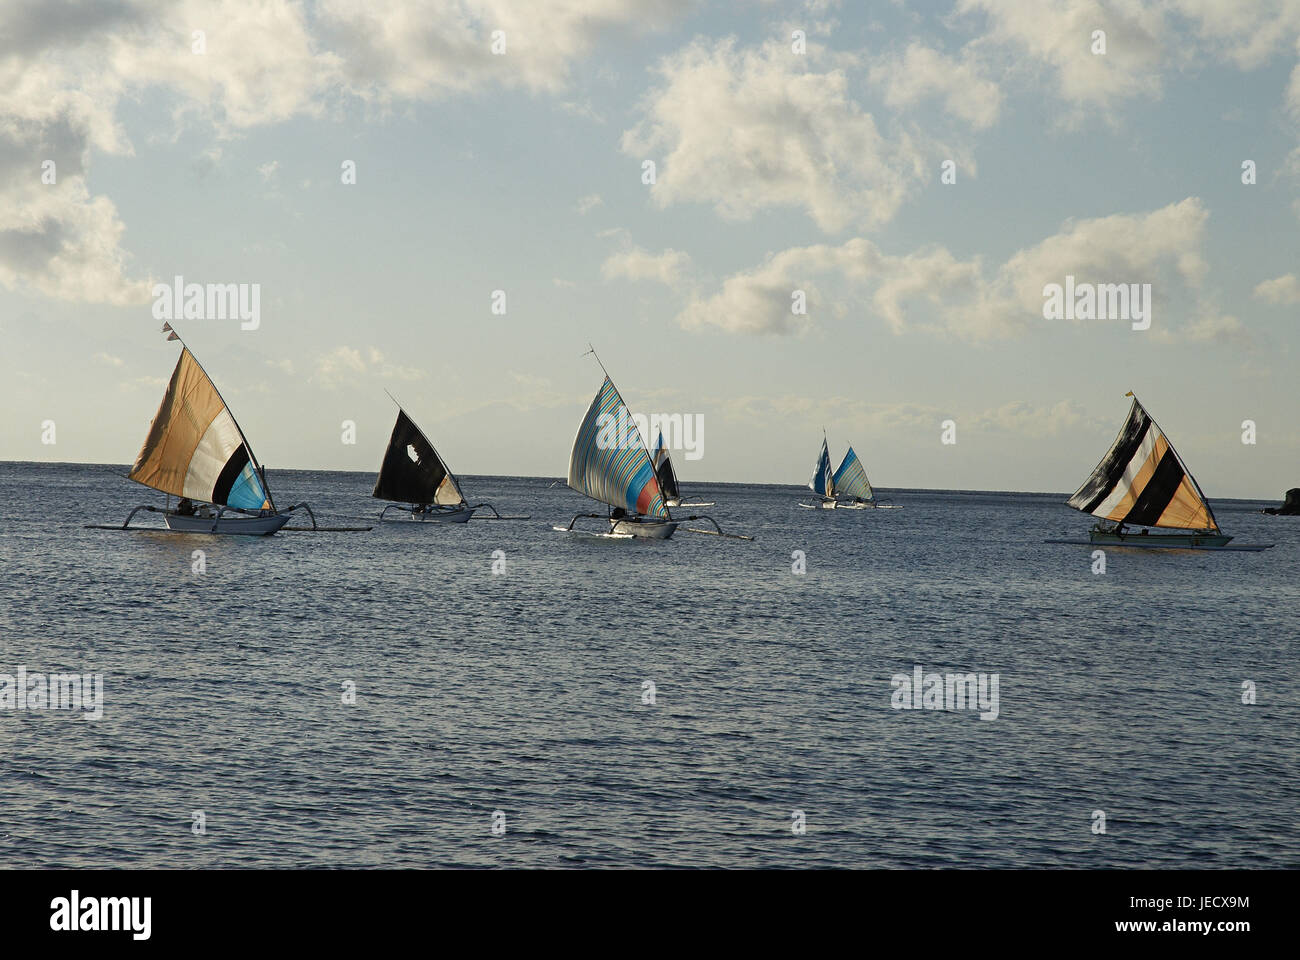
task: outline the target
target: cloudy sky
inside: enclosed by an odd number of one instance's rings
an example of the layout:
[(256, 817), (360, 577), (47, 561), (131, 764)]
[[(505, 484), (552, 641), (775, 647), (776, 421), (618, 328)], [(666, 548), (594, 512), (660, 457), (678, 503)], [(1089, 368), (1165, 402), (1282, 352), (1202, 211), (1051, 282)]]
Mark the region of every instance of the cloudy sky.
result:
[[(806, 482), (825, 427), (836, 459), (851, 441), (877, 485), (1072, 491), (1106, 450), (1136, 390), (1212, 495), (1276, 497), (1300, 481), (1296, 372), (1300, 253), (1300, 0), (966, 0), (908, 3), (645, 0), (101, 0), (6, 0), (0, 7), (0, 436), (0, 459), (129, 462), (139, 448), (177, 355), (153, 314), (156, 281), (260, 284), (261, 327), (216, 318), (176, 323), (222, 390), (262, 460), (274, 467), (376, 469), (393, 418), (393, 390), (458, 472), (561, 476), (577, 423), (601, 379), (584, 353), (592, 341), (633, 410), (704, 416), (704, 459), (678, 463), (683, 480)], [(1069, 275), (1081, 282), (1152, 284), (1151, 329), (1136, 332), (1128, 320), (1044, 320), (1043, 287)], [(342, 421), (357, 422), (357, 444), (342, 443)], [(947, 419), (956, 421), (956, 445), (939, 442)], [(1246, 419), (1257, 424), (1257, 444), (1240, 442)], [(42, 444), (44, 421), (55, 421), (57, 443)], [(805, 292), (807, 313), (791, 311), (795, 290)]]

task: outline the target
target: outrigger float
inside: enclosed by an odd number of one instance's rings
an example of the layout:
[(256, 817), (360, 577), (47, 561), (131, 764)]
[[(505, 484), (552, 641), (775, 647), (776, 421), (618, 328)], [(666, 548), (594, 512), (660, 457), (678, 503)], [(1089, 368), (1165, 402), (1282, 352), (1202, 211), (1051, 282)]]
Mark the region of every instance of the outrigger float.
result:
[(879, 502), (875, 496), (864, 467), (851, 446), (847, 450), (839, 468), (832, 474), (828, 444), (824, 434), (823, 444), (813, 475), (808, 486), (820, 500), (816, 504), (798, 503), (800, 507), (807, 509), (861, 510), (866, 509), (902, 509), (902, 507)]
[[(255, 457), (250, 444), (209, 376), (169, 323), (162, 327), (168, 341), (180, 341), (183, 348), (149, 433), (127, 478), (168, 495), (166, 508), (144, 505), (134, 508), (121, 526), (86, 525), (94, 529), (164, 530), (182, 533), (269, 536), (284, 528), (296, 510), (305, 510), (313, 523), (310, 528), (287, 528), (322, 532), (360, 530), (371, 528), (321, 528), (306, 501), (279, 511), (274, 502), (264, 470)], [(166, 527), (130, 527), (132, 519), (141, 512), (161, 513)], [(171, 497), (179, 498), (173, 507)]]
[[(671, 516), (652, 460), (639, 431), (634, 428), (625, 436), (611, 437), (610, 424), (630, 422), (620, 393), (592, 348), (587, 352), (595, 357), (605, 377), (577, 431), (571, 453), (567, 483), (570, 488), (607, 506), (607, 513), (577, 513), (567, 526), (553, 526), (554, 531), (619, 539), (669, 539), (683, 521)], [(714, 529), (686, 527), (686, 531), (752, 541), (750, 536), (724, 533), (714, 519), (706, 515), (691, 515), (685, 520), (709, 522)], [(608, 526), (601, 532), (576, 529), (579, 519), (596, 519)]]
[[(1110, 450), (1079, 489), (1066, 502), (1068, 506), (1099, 518), (1086, 540), (1051, 539), (1047, 543), (1167, 549), (1241, 551), (1256, 552), (1271, 548), (1274, 544), (1229, 544), (1233, 537), (1222, 532), (1202, 490), (1162, 430), (1131, 391), (1125, 395), (1133, 398), (1129, 414)], [(1151, 533), (1147, 528), (1173, 529), (1178, 533)], [(1127, 531), (1128, 526), (1143, 527), (1140, 531)]]
[[(502, 516), (490, 502), (468, 505), (457, 479), (427, 437), (398, 403), (398, 414), (371, 497), (391, 502), (380, 511), (379, 519), (384, 522), (413, 522), (440, 524), (467, 523), (481, 507), (491, 510), (494, 516), (474, 518), (482, 520), (528, 520), (529, 516)], [(396, 518), (388, 518), (389, 511), (397, 511)]]

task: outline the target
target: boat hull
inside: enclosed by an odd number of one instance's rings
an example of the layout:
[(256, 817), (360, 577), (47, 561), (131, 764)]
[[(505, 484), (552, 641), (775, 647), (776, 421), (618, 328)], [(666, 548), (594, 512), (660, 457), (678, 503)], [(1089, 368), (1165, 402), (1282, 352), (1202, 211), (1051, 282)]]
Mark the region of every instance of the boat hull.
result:
[(163, 516), (168, 529), (174, 532), (197, 534), (267, 536), (276, 533), (289, 521), (290, 517), (288, 513), (259, 516), (231, 515), (218, 518), (167, 513)]
[(686, 509), (691, 508), (715, 506), (716, 502), (688, 501), (683, 501), (676, 498), (665, 500), (665, 505), (670, 508), (681, 508)]
[[(1167, 549), (1209, 552), (1260, 552), (1272, 548), (1275, 544), (1254, 544), (1232, 543), (1220, 546), (1188, 546), (1184, 545), (1155, 543), (1136, 544), (1130, 543), (1118, 544), (1114, 546), (1146, 548), (1163, 548)], [(1050, 544), (1096, 546), (1093, 542), (1083, 539), (1048, 539), (1043, 542)], [(1163, 538), (1148, 537), (1147, 539), (1159, 540)]]
[(861, 510), (886, 508), (872, 501), (840, 501), (828, 500), (813, 504), (800, 503), (799, 506), (811, 509), (836, 510)]
[(619, 536), (631, 536), (636, 538), (665, 540), (671, 537), (679, 525), (678, 521), (654, 520), (612, 520), (610, 533)]
[(441, 510), (424, 513), (413, 513), (404, 510), (399, 519), (383, 517), (384, 522), (393, 523), (432, 523), (436, 524), (465, 523), (470, 520), (476, 508), (472, 507), (464, 507), (451, 510)]
[(1104, 545), (1154, 548), (1216, 548), (1224, 546), (1234, 538), (1228, 535), (1204, 533), (1166, 534), (1120, 534), (1093, 530), (1089, 534), (1089, 543)]

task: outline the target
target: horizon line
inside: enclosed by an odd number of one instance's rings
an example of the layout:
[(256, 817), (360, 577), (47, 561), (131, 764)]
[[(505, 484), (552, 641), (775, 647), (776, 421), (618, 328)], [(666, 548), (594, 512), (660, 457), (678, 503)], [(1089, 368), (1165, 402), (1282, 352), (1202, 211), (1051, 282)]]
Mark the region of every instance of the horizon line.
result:
[[(1011, 489), (1000, 490), (979, 488), (886, 486), (873, 483), (873, 489), (891, 491), (914, 490), (930, 493), (993, 494), (1014, 494), (1070, 497), (1070, 491), (1015, 490)], [(56, 461), (0, 460), (0, 466), (9, 465), (119, 467), (131, 468), (129, 463), (111, 463), (91, 461)], [(262, 464), (266, 471), (336, 473), (367, 475), (377, 474), (378, 470), (364, 470), (312, 467), (268, 467)], [(704, 484), (730, 486), (760, 486), (805, 488), (806, 484), (751, 481), (692, 480), (690, 484)], [(555, 480), (557, 475), (509, 474), (479, 473), (458, 471), (456, 476), (531, 480)], [(1281, 497), (1206, 497), (1212, 500), (1270, 502), (1285, 498), (1285, 490)], [(120, 479), (132, 482), (125, 474), (119, 474)]]

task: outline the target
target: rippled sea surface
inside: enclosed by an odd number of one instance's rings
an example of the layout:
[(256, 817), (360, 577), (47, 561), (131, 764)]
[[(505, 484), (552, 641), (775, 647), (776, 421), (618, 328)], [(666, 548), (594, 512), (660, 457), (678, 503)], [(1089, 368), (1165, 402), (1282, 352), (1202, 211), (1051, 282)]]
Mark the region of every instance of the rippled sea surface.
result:
[[(1300, 715), (1296, 615), (1300, 592), (1300, 518), (1266, 518), (1256, 502), (1215, 502), (1221, 524), (1243, 542), (1277, 542), (1264, 554), (1108, 550), (1105, 574), (1094, 574), (1090, 548), (1041, 542), (1085, 533), (1090, 520), (1062, 506), (1063, 495), (885, 490), (902, 511), (801, 511), (796, 487), (697, 485), (724, 529), (756, 535), (755, 543), (685, 533), (663, 543), (577, 538), (552, 531), (586, 503), (548, 478), (463, 477), (469, 496), (532, 520), (247, 539), (84, 530), (83, 523), (119, 523), (133, 504), (160, 500), (98, 466), (0, 464), (0, 671), (101, 673), (104, 716), (0, 709), (0, 839), (28, 867), (1279, 867), (1300, 865)], [(924, 671), (998, 674), (999, 715), (891, 708), (892, 676)], [(367, 474), (272, 472), (280, 505), (309, 499), (322, 523), (353, 524), (377, 513)], [(1256, 703), (1243, 704), (1243, 681), (1254, 681)], [(505, 573), (493, 574), (493, 551), (504, 552)], [(493, 834), (494, 811), (504, 814), (504, 835)], [(791, 571), (802, 550), (807, 573)]]

